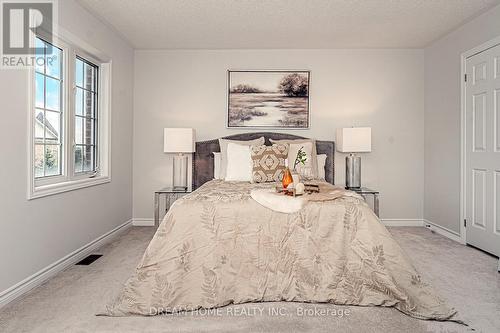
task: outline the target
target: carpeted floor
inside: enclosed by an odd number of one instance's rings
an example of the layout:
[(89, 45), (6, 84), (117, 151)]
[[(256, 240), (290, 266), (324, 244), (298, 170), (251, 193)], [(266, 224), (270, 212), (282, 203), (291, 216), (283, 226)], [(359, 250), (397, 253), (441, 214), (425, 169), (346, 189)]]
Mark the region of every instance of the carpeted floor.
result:
[(72, 266), (21, 298), (0, 310), (0, 332), (212, 332), (410, 332), (465, 332), (474, 329), (479, 332), (500, 332), (500, 274), (496, 272), (497, 260), (475, 249), (461, 245), (423, 228), (390, 228), (391, 232), (404, 249), (413, 259), (415, 265), (425, 279), (432, 284), (449, 303), (459, 310), (460, 316), (471, 325), (467, 327), (458, 324), (423, 321), (411, 318), (391, 308), (338, 306), (325, 304), (279, 303), (256, 303), (226, 307), (210, 313), (202, 312), (172, 316), (112, 318), (94, 316), (118, 291), (140, 259), (154, 232), (152, 227), (133, 227), (99, 252), (105, 255), (89, 266)]

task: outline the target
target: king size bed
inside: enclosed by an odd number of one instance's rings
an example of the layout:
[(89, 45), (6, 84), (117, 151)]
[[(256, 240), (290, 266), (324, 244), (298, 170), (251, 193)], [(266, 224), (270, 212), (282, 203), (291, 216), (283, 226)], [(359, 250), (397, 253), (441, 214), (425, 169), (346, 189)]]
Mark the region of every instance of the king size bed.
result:
[[(285, 214), (263, 206), (251, 198), (251, 191), (257, 189), (271, 189), (276, 183), (254, 183), (214, 179), (214, 152), (220, 152), (219, 140), (197, 142), (193, 163), (193, 192), (176, 201), (164, 218), (137, 268), (115, 300), (108, 305), (102, 314), (110, 316), (153, 315), (250, 302), (284, 301), (329, 303), (343, 305), (380, 306), (393, 307), (406, 314), (419, 319), (456, 320), (456, 311), (445, 304), (429, 284), (424, 282), (400, 247), (362, 198), (347, 193), (332, 200), (309, 201), (296, 213)], [(322, 192), (338, 189), (334, 187), (334, 143), (329, 141), (315, 141), (316, 153), (326, 155), (324, 181), (318, 181)], [(232, 140), (250, 140), (263, 137), (268, 146), (272, 140), (304, 139), (293, 135), (273, 133), (247, 133), (226, 137)]]

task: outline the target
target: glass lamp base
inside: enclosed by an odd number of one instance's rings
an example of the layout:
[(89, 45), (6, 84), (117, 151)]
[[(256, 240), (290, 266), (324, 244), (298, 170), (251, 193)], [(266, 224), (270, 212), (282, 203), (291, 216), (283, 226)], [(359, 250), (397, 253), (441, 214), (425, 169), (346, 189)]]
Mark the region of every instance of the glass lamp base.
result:
[(173, 162), (173, 179), (172, 186), (174, 190), (186, 190), (188, 186), (187, 181), (187, 171), (188, 159), (187, 155), (182, 154), (174, 155)]
[(346, 188), (361, 188), (361, 157), (353, 154), (349, 154), (351, 155), (346, 156)]

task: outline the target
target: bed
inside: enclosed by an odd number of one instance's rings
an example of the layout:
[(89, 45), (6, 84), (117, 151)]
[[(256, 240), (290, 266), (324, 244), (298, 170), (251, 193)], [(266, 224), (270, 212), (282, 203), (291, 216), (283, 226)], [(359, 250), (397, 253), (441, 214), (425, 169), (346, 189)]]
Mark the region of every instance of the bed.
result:
[[(154, 315), (251, 302), (285, 301), (330, 303), (344, 305), (378, 306), (393, 307), (406, 314), (419, 319), (446, 320), (457, 320), (455, 310), (447, 306), (430, 285), (424, 282), (402, 250), (365, 202), (358, 196), (344, 196), (334, 200), (310, 202), (297, 213), (283, 214), (260, 205), (249, 196), (253, 189), (273, 187), (273, 183), (228, 182), (213, 179), (213, 152), (219, 150), (218, 140), (197, 142), (193, 163), (193, 192), (175, 202), (163, 220), (137, 268), (115, 300), (110, 303), (102, 314), (110, 316)], [(334, 142), (316, 141), (317, 152), (327, 155), (325, 181), (320, 184), (325, 192), (334, 186)], [(295, 139), (300, 137), (279, 133), (247, 133), (226, 138), (238, 140), (245, 140), (264, 136), (268, 145), (270, 139)]]

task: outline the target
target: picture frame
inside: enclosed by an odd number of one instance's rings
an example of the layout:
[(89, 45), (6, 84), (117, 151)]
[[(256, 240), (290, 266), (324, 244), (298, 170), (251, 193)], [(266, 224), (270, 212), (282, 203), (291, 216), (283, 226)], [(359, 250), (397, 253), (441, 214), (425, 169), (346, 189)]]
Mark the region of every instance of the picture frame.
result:
[(227, 70), (227, 95), (226, 128), (255, 128), (278, 129), (310, 129), (310, 70)]

